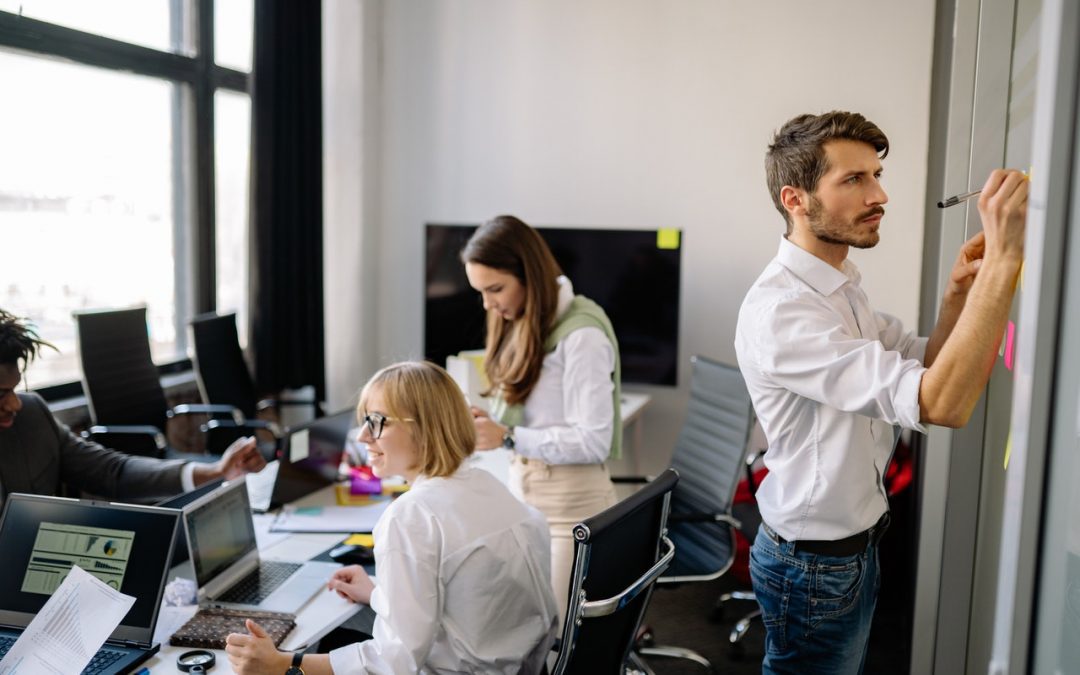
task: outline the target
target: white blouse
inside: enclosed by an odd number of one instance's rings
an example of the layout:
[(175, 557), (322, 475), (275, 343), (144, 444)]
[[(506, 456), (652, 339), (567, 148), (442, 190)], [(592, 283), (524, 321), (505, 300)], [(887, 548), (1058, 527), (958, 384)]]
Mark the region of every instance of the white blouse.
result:
[[(524, 403), (524, 423), (515, 429), (515, 452), (524, 457), (541, 460), (549, 464), (601, 464), (609, 457), (614, 426), (614, 385), (615, 351), (611, 342), (600, 328), (587, 327), (573, 331), (558, 343), (554, 351), (545, 356), (537, 383)], [(572, 284), (564, 275), (559, 280), (558, 317), (566, 312), (574, 296)]]
[(447, 478), (418, 478), (410, 490), (392, 502), (374, 529), (377, 582), (370, 601), (376, 616), (373, 639), (330, 651), (330, 662), (335, 675), (362, 673), (538, 673), (554, 641), (558, 612), (550, 583), (550, 541), (547, 523), (539, 512), (515, 499), (503, 484), (485, 470), (463, 467)]
[(785, 539), (837, 540), (872, 527), (888, 507), (883, 479), (894, 445), (894, 426), (926, 432), (920, 421), (919, 392), (927, 340), (905, 331), (899, 319), (874, 310), (860, 285), (861, 277), (854, 264), (845, 260), (842, 272), (784, 238), (778, 252), (748, 292), (739, 313), (735, 342), (738, 361), (769, 444), (763, 461), (770, 470), (756, 494), (763, 520)]

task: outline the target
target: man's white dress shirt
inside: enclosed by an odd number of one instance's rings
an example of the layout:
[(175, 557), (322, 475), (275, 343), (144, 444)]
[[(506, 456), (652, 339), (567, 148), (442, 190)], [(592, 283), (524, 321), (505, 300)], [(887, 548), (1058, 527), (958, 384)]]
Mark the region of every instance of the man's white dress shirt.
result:
[[(555, 350), (545, 355), (538, 380), (524, 404), (524, 417), (522, 425), (515, 429), (515, 451), (518, 455), (550, 464), (597, 464), (605, 462), (610, 454), (615, 421), (613, 404), (615, 356), (614, 346), (600, 328), (586, 327), (571, 332), (557, 344)], [(557, 317), (565, 313), (574, 297), (572, 283), (564, 276), (560, 276)]]
[(514, 498), (504, 485), (486, 471), (464, 466), (447, 478), (418, 478), (409, 491), (394, 500), (374, 529), (377, 582), (370, 601), (376, 616), (373, 639), (330, 651), (331, 666), (336, 675), (359, 673), (538, 673), (553, 642), (557, 611), (550, 580), (550, 540), (547, 523), (539, 512)]
[(770, 471), (756, 494), (763, 520), (786, 540), (837, 540), (871, 528), (888, 508), (883, 479), (894, 445), (894, 425), (925, 432), (920, 420), (919, 395), (927, 340), (905, 331), (897, 318), (873, 310), (860, 285), (861, 276), (854, 264), (845, 259), (842, 272), (782, 237), (778, 253), (750, 289), (740, 309), (735, 340), (737, 358), (769, 445), (763, 460)]

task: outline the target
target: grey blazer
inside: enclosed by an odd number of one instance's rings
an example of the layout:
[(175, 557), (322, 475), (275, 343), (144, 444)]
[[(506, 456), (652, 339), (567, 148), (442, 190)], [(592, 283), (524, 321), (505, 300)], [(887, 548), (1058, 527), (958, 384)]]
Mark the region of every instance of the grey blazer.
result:
[(163, 497), (182, 492), (181, 475), (184, 460), (165, 460), (127, 455), (80, 438), (55, 419), (42, 398), (32, 393), (18, 393), (23, 408), (16, 416), (12, 427), (0, 430), (0, 504), (7, 494), (17, 492), (56, 495), (62, 482), (72, 488), (105, 498), (122, 500), (132, 498)]

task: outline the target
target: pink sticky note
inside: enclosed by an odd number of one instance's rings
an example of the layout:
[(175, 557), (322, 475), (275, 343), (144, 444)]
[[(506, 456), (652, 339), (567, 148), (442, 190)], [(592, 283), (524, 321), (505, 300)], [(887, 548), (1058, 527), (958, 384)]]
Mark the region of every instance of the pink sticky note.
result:
[(1005, 343), (1004, 362), (1007, 369), (1012, 370), (1013, 364), (1014, 347), (1015, 325), (1012, 321), (1008, 321), (1007, 330)]

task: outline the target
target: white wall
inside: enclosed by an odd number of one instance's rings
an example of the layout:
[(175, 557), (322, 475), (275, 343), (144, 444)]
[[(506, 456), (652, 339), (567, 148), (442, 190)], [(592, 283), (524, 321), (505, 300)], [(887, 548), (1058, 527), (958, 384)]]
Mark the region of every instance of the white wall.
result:
[[(647, 388), (656, 398), (646, 417), (646, 445), (654, 449), (644, 469), (662, 467), (682, 419), (690, 354), (701, 353), (734, 363), (734, 321), (743, 294), (774, 253), (784, 224), (764, 189), (763, 154), (774, 130), (795, 114), (840, 109), (858, 110), (885, 129), (893, 148), (885, 162), (885, 183), (891, 198), (878, 250), (853, 253), (874, 303), (916, 325), (925, 191), (934, 2), (763, 1), (738, 3), (715, 0), (353, 0), (381, 7), (377, 218), (363, 220), (363, 228), (377, 233), (378, 316), (374, 322), (357, 319), (350, 340), (374, 345), (374, 362), (359, 365), (358, 371), (422, 353), (422, 281), (423, 227), (426, 222), (479, 222), (505, 211), (537, 224), (600, 227), (678, 227), (684, 230), (680, 389)], [(326, 82), (328, 101), (338, 83)]]
[(324, 152), (324, 260), (325, 332), (327, 403), (330, 411), (356, 404), (356, 394), (377, 361), (373, 330), (377, 307), (378, 200), (379, 172), (379, 108), (381, 3), (352, 0), (325, 0), (323, 4)]

